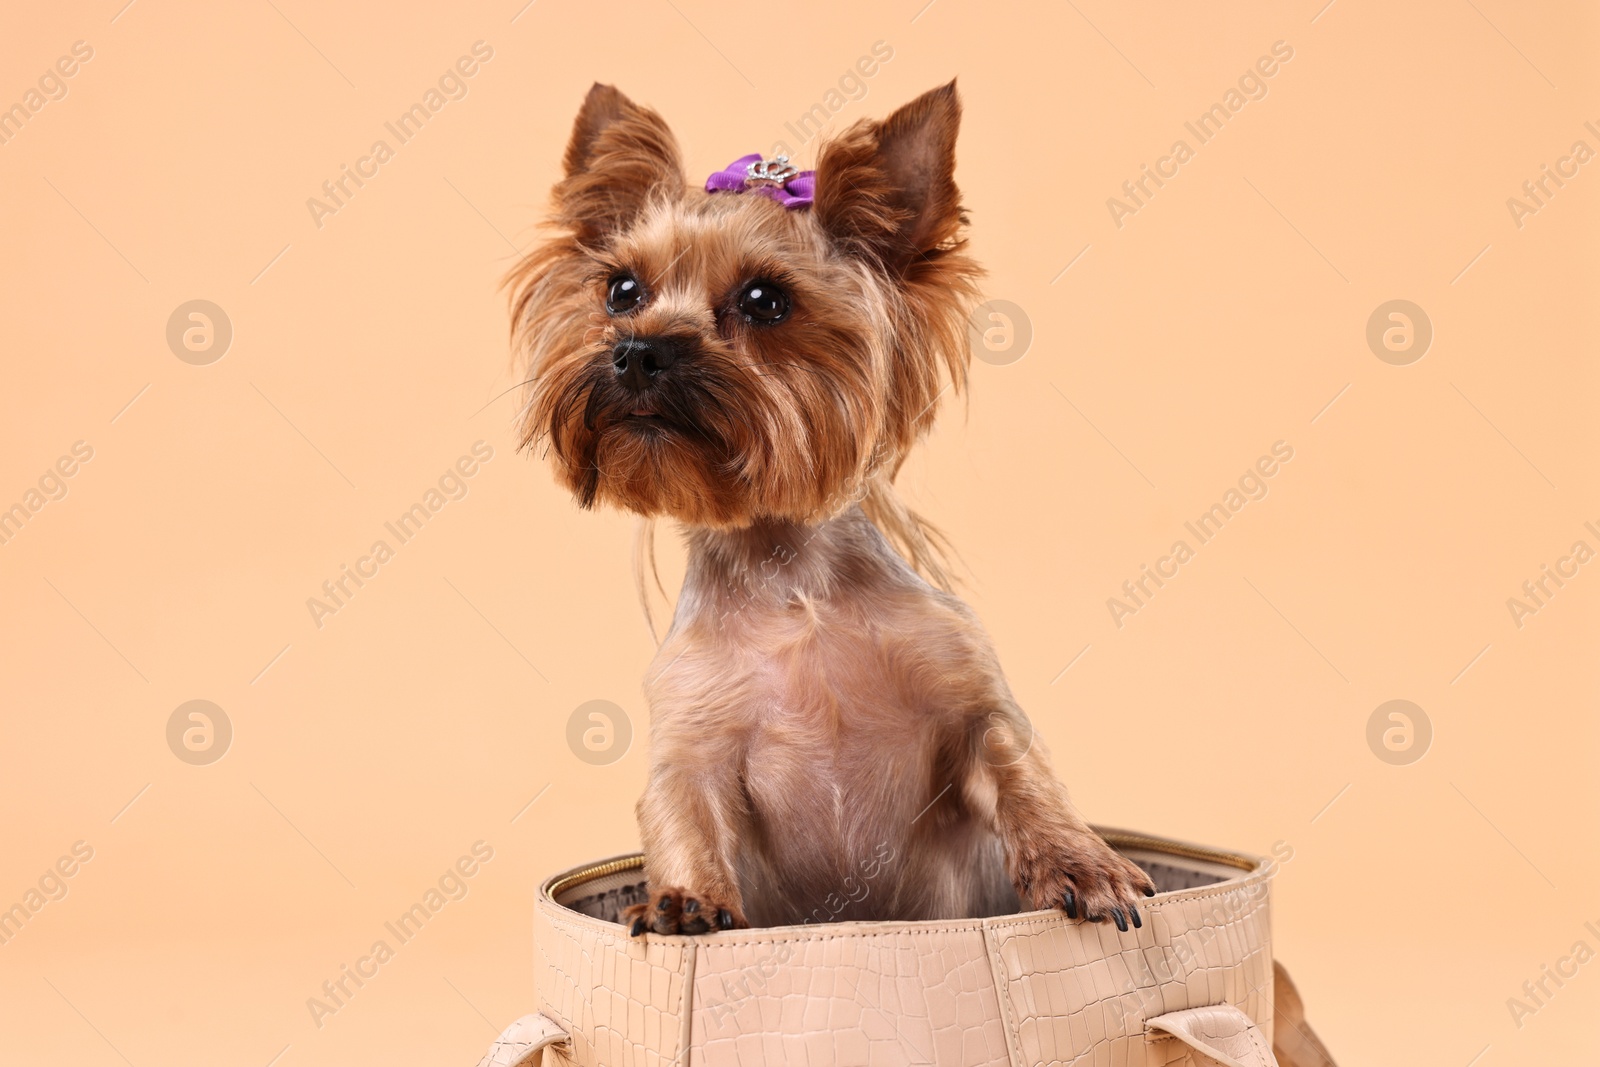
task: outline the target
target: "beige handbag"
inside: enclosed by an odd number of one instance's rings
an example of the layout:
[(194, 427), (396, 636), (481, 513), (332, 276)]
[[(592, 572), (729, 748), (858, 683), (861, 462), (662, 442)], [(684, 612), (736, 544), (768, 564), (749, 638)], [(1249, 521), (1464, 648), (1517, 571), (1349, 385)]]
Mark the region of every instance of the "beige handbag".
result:
[(936, 1064), (940, 1067), (1055, 1064), (1271, 1067), (1274, 1059), (1274, 969), (1270, 938), (1271, 861), (1134, 833), (1100, 830), (1105, 839), (1148, 871), (1161, 892), (1143, 905), (1144, 927), (1124, 932), (1050, 911), (954, 921), (838, 923), (729, 931), (703, 935), (630, 937), (617, 920), (623, 908), (644, 898), (643, 856), (624, 856), (558, 875), (541, 886), (536, 905), (535, 940), (539, 1012), (521, 1018), (504, 1032), (479, 1067), (580, 1064), (584, 1067), (723, 1067)]

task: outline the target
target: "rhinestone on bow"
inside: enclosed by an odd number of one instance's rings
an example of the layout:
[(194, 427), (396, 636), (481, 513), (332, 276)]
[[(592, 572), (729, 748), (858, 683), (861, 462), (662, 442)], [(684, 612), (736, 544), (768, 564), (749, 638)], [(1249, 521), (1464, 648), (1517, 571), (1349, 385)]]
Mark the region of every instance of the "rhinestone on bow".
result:
[(764, 183), (781, 185), (800, 174), (799, 170), (791, 164), (788, 157), (780, 154), (772, 160), (763, 159), (748, 164), (747, 170), (746, 184)]

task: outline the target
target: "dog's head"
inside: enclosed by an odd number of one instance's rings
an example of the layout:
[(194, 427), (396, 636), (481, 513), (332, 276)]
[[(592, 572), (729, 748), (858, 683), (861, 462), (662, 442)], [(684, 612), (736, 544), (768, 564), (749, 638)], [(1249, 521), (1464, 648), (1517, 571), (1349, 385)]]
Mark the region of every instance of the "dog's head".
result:
[(920, 97), (881, 122), (860, 121), (821, 148), (808, 204), (747, 190), (710, 192), (686, 179), (676, 141), (662, 118), (609, 86), (595, 85), (580, 110), (554, 193), (557, 237), (531, 253), (512, 273), (514, 341), (530, 380), (520, 429), (524, 446), (544, 440), (559, 477), (585, 507), (603, 500), (645, 515), (667, 515), (695, 525), (730, 528), (761, 520), (815, 521), (841, 509), (870, 478), (892, 475), (913, 442), (932, 424), (942, 392), (964, 384), (969, 354), (967, 327), (979, 269), (962, 251), (964, 216), (952, 174), (960, 105), (953, 82)]

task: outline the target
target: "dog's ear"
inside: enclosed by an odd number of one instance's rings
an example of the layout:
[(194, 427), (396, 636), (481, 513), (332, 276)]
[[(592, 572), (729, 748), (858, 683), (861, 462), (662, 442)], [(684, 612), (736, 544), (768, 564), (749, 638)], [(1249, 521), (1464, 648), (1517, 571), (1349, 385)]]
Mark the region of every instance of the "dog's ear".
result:
[(954, 80), (901, 107), (882, 122), (859, 121), (823, 148), (818, 162), (814, 208), (819, 224), (837, 244), (848, 251), (873, 258), (891, 271), (900, 272), (913, 260), (956, 241), (965, 220), (954, 180), (955, 150), (961, 107)]
[(590, 90), (578, 114), (564, 158), (565, 177), (554, 189), (559, 220), (572, 228), (582, 242), (593, 243), (628, 225), (652, 196), (681, 197), (686, 184), (677, 142), (662, 117), (654, 111), (637, 105), (613, 86), (595, 84)]

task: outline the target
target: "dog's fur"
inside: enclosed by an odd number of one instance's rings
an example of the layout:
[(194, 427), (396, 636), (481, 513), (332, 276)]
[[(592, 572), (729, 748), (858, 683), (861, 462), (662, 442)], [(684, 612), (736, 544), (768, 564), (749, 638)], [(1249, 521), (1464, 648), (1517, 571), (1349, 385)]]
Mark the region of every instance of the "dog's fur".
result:
[[(687, 527), (691, 563), (672, 624), (645, 682), (653, 721), (650, 782), (638, 808), (651, 899), (630, 915), (635, 935), (839, 919), (912, 920), (990, 915), (1026, 906), (1138, 926), (1137, 898), (1155, 891), (1147, 875), (1100, 839), (1074, 810), (1005, 682), (989, 639), (971, 609), (944, 589), (929, 529), (895, 501), (890, 482), (909, 449), (932, 424), (943, 392), (964, 387), (969, 356), (967, 326), (980, 270), (964, 252), (965, 217), (952, 173), (960, 106), (953, 82), (876, 122), (860, 121), (820, 149), (813, 206), (791, 211), (760, 195), (708, 194), (686, 180), (675, 139), (659, 115), (598, 84), (580, 109), (555, 194), (555, 235), (512, 273), (514, 341), (531, 377), (521, 428), (524, 445), (545, 444), (559, 479), (585, 507), (603, 502)], [(749, 322), (737, 309), (740, 291), (757, 278), (787, 291), (792, 309), (776, 326)], [(621, 375), (632, 342), (671, 347), (675, 359), (642, 385)], [(607, 313), (608, 284), (625, 273), (643, 285), (643, 303), (624, 314)]]

